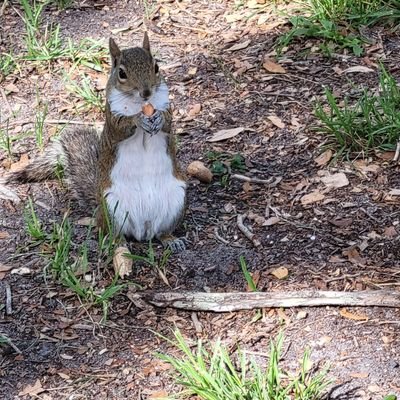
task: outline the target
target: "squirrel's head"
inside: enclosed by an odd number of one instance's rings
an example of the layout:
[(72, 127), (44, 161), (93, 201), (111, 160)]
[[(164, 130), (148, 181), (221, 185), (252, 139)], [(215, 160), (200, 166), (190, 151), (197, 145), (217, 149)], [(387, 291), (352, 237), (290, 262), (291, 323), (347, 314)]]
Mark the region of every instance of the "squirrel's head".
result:
[(110, 87), (118, 89), (118, 91), (128, 93), (137, 94), (145, 101), (149, 99), (161, 81), (159, 74), (159, 68), (151, 53), (149, 39), (146, 31), (144, 37), (142, 47), (137, 47), (121, 50), (111, 37), (109, 43), (112, 66), (109, 82)]

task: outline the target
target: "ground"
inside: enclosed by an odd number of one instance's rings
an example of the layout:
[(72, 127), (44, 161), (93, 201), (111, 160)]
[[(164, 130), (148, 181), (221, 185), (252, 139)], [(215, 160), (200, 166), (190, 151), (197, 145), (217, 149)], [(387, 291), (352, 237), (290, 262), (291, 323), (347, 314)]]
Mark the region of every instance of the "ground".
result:
[[(237, 345), (263, 358), (269, 342), (283, 327), (285, 334), (284, 364), (294, 371), (306, 345), (311, 348), (313, 362), (330, 362), (333, 384), (342, 386), (331, 398), (348, 391), (342, 398), (382, 399), (388, 393), (400, 394), (400, 309), (372, 307), (356, 308), (327, 307), (296, 309), (266, 309), (261, 320), (253, 321), (255, 311), (222, 314), (159, 309), (131, 299), (138, 290), (247, 291), (247, 286), (238, 259), (243, 256), (260, 290), (285, 292), (306, 289), (349, 291), (371, 289), (396, 289), (400, 283), (399, 198), (389, 192), (400, 187), (399, 166), (392, 162), (393, 152), (380, 152), (354, 162), (328, 160), (327, 138), (312, 130), (314, 104), (328, 86), (338, 95), (356, 96), (365, 87), (377, 87), (377, 59), (382, 59), (395, 78), (400, 79), (398, 64), (399, 36), (376, 28), (370, 32), (372, 40), (363, 58), (341, 52), (328, 58), (313, 49), (315, 41), (297, 42), (285, 51), (279, 61), (285, 73), (274, 74), (262, 67), (266, 57), (276, 61), (273, 44), (281, 32), (288, 28), (277, 12), (264, 21), (241, 19), (235, 22), (226, 17), (237, 12), (232, 2), (185, 1), (175, 2), (162, 1), (144, 12), (151, 42), (170, 88), (179, 150), (178, 159), (183, 168), (196, 159), (212, 167), (209, 152), (225, 154), (228, 161), (237, 153), (244, 157), (243, 170), (231, 172), (272, 182), (261, 184), (216, 176), (209, 186), (191, 177), (188, 182), (188, 207), (180, 233), (189, 239), (187, 250), (168, 259), (166, 283), (154, 268), (138, 263), (129, 279), (133, 283), (112, 300), (105, 325), (101, 323), (102, 309), (81, 304), (74, 294), (43, 273), (46, 262), (39, 248), (31, 246), (25, 227), (23, 205), (31, 195), (39, 217), (48, 230), (70, 208), (77, 243), (85, 236), (85, 228), (76, 223), (89, 214), (69, 201), (64, 188), (57, 182), (12, 186), (23, 201), (19, 204), (3, 199), (0, 214), (1, 251), (0, 258), (2, 270), (29, 268), (29, 274), (0, 273), (0, 306), (6, 302), (6, 289), (11, 288), (12, 314), (0, 307), (0, 332), (9, 337), (22, 353), (6, 347), (0, 358), (0, 398), (91, 399), (155, 398), (155, 393), (174, 393), (178, 389), (173, 385), (168, 368), (153, 353), (172, 351), (154, 332), (169, 336), (176, 325), (187, 338), (221, 339), (229, 346)], [(102, 121), (101, 112), (75, 112), (75, 99), (65, 90), (62, 78), (65, 64), (61, 61), (51, 66), (30, 67), (7, 77), (2, 83), (2, 121), (11, 110), (20, 109), (10, 120), (9, 131), (14, 136), (33, 128), (37, 94), (49, 104), (49, 120)], [(143, 7), (131, 1), (78, 2), (64, 12), (49, 8), (45, 15), (61, 24), (62, 37), (103, 39), (113, 35), (122, 46), (138, 45), (142, 38)], [(17, 53), (23, 49), (23, 25), (14, 7), (9, 4), (2, 17), (0, 50)], [(31, 157), (38, 151), (31, 136), (13, 143), (12, 163), (27, 154)], [(245, 128), (233, 138), (217, 142), (208, 141), (217, 130), (241, 127)], [(237, 215), (245, 215), (244, 224), (251, 229), (260, 245), (249, 240), (238, 228)], [(340, 172), (340, 184), (329, 186), (323, 178)], [(368, 66), (374, 72), (345, 72), (352, 66)], [(273, 274), (279, 266), (287, 269), (287, 276), (280, 280)], [(2, 150), (3, 174), (11, 166), (6, 152)], [(55, 131), (54, 124), (46, 124), (45, 142)], [(134, 244), (137, 253), (145, 253), (147, 244)], [(106, 282), (113, 278), (112, 268), (102, 273)]]

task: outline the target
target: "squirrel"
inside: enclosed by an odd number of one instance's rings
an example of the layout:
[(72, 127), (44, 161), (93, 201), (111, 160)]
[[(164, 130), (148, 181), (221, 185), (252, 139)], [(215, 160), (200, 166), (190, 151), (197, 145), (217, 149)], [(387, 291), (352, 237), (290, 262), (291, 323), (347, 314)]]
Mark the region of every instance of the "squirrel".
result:
[[(57, 166), (63, 165), (65, 181), (73, 196), (95, 211), (97, 207), (97, 225), (106, 230), (106, 213), (110, 214), (117, 232), (129, 239), (140, 241), (157, 238), (174, 252), (185, 250), (185, 241), (171, 236), (183, 216), (186, 203), (186, 183), (177, 163), (175, 143), (171, 130), (172, 114), (170, 109), (168, 88), (159, 71), (158, 65), (151, 53), (148, 35), (145, 32), (142, 46), (121, 50), (112, 38), (108, 41), (112, 64), (106, 90), (105, 123), (101, 135), (93, 129), (80, 129), (68, 132), (48, 147), (46, 151), (21, 170), (10, 173), (6, 178), (6, 182), (26, 182), (39, 181), (55, 177)], [(141, 109), (147, 104), (153, 105), (154, 113), (150, 116), (145, 115)], [(107, 207), (100, 207), (105, 203)]]

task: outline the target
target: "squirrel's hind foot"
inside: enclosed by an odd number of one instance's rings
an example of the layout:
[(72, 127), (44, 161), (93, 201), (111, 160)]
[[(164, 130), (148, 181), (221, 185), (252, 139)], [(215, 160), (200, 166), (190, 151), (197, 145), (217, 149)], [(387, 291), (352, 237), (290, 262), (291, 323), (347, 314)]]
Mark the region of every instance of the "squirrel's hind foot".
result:
[(186, 250), (187, 240), (185, 237), (179, 238), (177, 238), (171, 235), (164, 235), (159, 238), (159, 239), (164, 247), (164, 248), (169, 249), (170, 249), (172, 253), (178, 253), (182, 252)]

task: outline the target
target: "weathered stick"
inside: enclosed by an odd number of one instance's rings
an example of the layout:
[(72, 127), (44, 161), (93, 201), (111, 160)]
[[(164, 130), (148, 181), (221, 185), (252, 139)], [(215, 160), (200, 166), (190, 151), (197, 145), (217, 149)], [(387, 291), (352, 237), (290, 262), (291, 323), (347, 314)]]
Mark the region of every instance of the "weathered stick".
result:
[(245, 292), (229, 293), (177, 292), (151, 292), (139, 294), (144, 300), (153, 305), (159, 307), (169, 307), (195, 311), (229, 312), (243, 310), (263, 308), (290, 307), (306, 307), (325, 306), (329, 305), (336, 306), (363, 306), (400, 307), (400, 291), (375, 290), (350, 292), (328, 291), (310, 291), (288, 292)]

